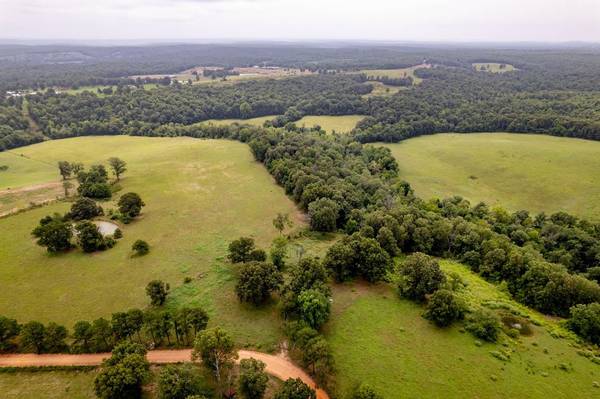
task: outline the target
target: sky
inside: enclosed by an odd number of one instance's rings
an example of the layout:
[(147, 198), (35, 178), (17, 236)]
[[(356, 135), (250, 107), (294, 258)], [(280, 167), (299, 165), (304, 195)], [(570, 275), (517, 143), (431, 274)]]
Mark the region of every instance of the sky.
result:
[(328, 0), (0, 0), (0, 39), (86, 40), (239, 40), (301, 41), (306, 40), (365, 40), (447, 42), (564, 42), (572, 41), (600, 42), (600, 0)]

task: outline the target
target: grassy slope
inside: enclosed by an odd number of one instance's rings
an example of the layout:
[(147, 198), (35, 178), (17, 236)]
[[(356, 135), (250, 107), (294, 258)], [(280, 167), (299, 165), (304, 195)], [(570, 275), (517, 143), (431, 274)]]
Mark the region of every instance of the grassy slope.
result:
[(385, 76), (391, 78), (395, 78), (412, 77), (415, 84), (421, 83), (423, 79), (418, 77), (414, 74), (415, 70), (421, 68), (427, 68), (431, 66), (424, 64), (414, 66), (405, 68), (391, 69), (369, 70), (365, 70), (359, 71), (370, 77)]
[[(340, 391), (345, 392), (358, 382), (368, 382), (386, 398), (506, 398), (517, 397), (540, 398), (589, 398), (600, 393), (592, 384), (600, 379), (600, 366), (577, 354), (567, 339), (553, 339), (547, 330), (556, 326), (548, 320), (543, 327), (534, 327), (534, 335), (514, 341), (504, 335), (503, 344), (474, 345), (476, 341), (470, 334), (460, 332), (459, 326), (440, 330), (421, 317), (423, 310), (422, 306), (398, 298), (395, 290), (388, 286), (370, 287), (358, 284), (335, 287), (332, 320), (327, 327), (327, 336), (333, 348)], [(486, 301), (498, 302), (529, 312), (510, 300), (507, 295), (458, 264), (446, 261), (441, 263), (444, 270), (457, 272), (470, 284), (463, 294), (474, 307)], [(512, 351), (510, 360), (504, 363), (492, 356), (490, 351)], [(572, 371), (557, 369), (560, 363), (568, 364)], [(536, 320), (542, 316), (531, 313)]]
[(259, 117), (247, 119), (211, 119), (200, 123), (206, 123), (213, 124), (218, 126), (229, 125), (235, 123), (243, 124), (247, 124), (255, 126), (262, 126), (265, 121), (274, 119), (277, 115), (271, 115), (267, 116)]
[(561, 138), (539, 135), (524, 135), (501, 133), (483, 133), (479, 134), (442, 134), (421, 137), (386, 146), (390, 148), (398, 161), (401, 176), (412, 184), (418, 195), (424, 198), (439, 197), (458, 194), (473, 202), (484, 201), (490, 205), (501, 205), (511, 210), (525, 209), (535, 212), (543, 211), (552, 212), (562, 210), (600, 220), (600, 143), (570, 138)]
[(298, 126), (311, 127), (318, 124), (321, 128), (330, 133), (334, 131), (338, 133), (345, 133), (349, 132), (356, 127), (356, 124), (366, 117), (363, 115), (325, 116), (306, 116), (294, 123)]
[(513, 65), (509, 64), (505, 64), (504, 68), (499, 67), (502, 65), (499, 63), (474, 63), (472, 64), (478, 71), (482, 71), (482, 67), (483, 67), (487, 68), (483, 71), (493, 73), (502, 73), (509, 72), (517, 70)]
[[(147, 203), (141, 219), (123, 228), (124, 238), (111, 250), (90, 255), (78, 251), (51, 257), (31, 240), (30, 233), (40, 218), (53, 212), (65, 212), (69, 204), (57, 203), (0, 220), (0, 281), (11, 288), (0, 291), (0, 314), (15, 317), (22, 322), (33, 319), (63, 323), (70, 327), (77, 320), (108, 316), (113, 312), (133, 307), (144, 307), (148, 303), (143, 287), (152, 279), (159, 278), (171, 283), (172, 293), (168, 306), (200, 303), (210, 311), (213, 324), (221, 324), (234, 334), (239, 343), (268, 348), (279, 340), (279, 323), (277, 309), (267, 306), (259, 310), (239, 304), (233, 290), (235, 278), (234, 269), (223, 261), (228, 242), (242, 235), (255, 236), (259, 245), (266, 246), (277, 234), (271, 222), (277, 212), (291, 213), (299, 226), (298, 214), (293, 204), (275, 184), (262, 166), (254, 161), (247, 146), (237, 142), (178, 138), (141, 138), (120, 136), (116, 137), (89, 137), (47, 142), (19, 149), (24, 155), (53, 164), (60, 159), (75, 161), (101, 161), (116, 155), (128, 162), (128, 170), (122, 182), (123, 192), (137, 191)], [(130, 258), (130, 247), (137, 238), (146, 239), (151, 245), (151, 254), (140, 258)], [(34, 175), (22, 175), (19, 184), (39, 182), (44, 176), (39, 170)], [(182, 282), (187, 275), (195, 280), (184, 286)], [(55, 174), (54, 167), (49, 165), (48, 176)], [(115, 206), (104, 203), (105, 209)]]

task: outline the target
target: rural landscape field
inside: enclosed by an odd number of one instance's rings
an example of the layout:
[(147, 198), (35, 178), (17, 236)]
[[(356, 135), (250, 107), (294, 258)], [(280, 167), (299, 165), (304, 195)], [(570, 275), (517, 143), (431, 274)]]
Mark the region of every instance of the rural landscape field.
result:
[(596, 3), (586, 0), (565, 8), (558, 0), (541, 3), (508, 0), (493, 8), (476, 0), (368, 3), (306, 0), (300, 7), (293, 2), (122, 0), (86, 4), (63, 0), (40, 2), (0, 2), (0, 399), (402, 399), (406, 398), (581, 399), (600, 397), (600, 50)]

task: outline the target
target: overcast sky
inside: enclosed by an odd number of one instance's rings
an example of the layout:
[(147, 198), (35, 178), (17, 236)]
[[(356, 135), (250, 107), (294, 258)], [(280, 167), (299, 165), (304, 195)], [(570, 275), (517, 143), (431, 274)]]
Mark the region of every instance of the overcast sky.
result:
[(351, 39), (413, 41), (577, 41), (600, 42), (600, 0), (0, 0), (0, 38), (9, 39), (226, 39), (254, 40)]

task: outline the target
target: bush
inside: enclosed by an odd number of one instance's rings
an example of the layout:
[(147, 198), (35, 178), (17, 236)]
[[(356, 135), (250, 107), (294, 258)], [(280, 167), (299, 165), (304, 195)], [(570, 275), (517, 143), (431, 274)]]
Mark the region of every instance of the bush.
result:
[(496, 315), (492, 312), (488, 310), (479, 310), (470, 316), (465, 329), (478, 338), (491, 342), (497, 342), (501, 329), (501, 325)]
[(369, 385), (365, 384), (361, 384), (355, 388), (349, 397), (349, 399), (383, 399), (383, 397), (375, 392)]
[(338, 216), (339, 214), (339, 206), (333, 200), (326, 198), (321, 198), (310, 203), (308, 207), (308, 212), (310, 219), (310, 225), (312, 230), (326, 232), (331, 232), (336, 230)]
[(243, 302), (250, 302), (256, 305), (260, 304), (267, 300), (270, 296), (272, 291), (276, 291), (283, 282), (283, 278), (281, 272), (273, 265), (269, 263), (252, 262), (243, 266), (240, 272), (239, 280), (235, 288), (238, 298)]
[(106, 249), (105, 241), (97, 226), (89, 221), (83, 221), (78, 224), (75, 228), (77, 232), (77, 236), (78, 242), (83, 251), (88, 253), (93, 252), (98, 250), (102, 250)]
[(269, 378), (265, 372), (265, 364), (261, 361), (252, 358), (241, 360), (240, 364), (239, 385), (239, 390), (243, 398), (248, 399), (260, 399), (264, 396)]
[(71, 224), (65, 221), (63, 217), (56, 213), (54, 216), (47, 216), (40, 220), (40, 224), (32, 231), (32, 235), (38, 239), (37, 242), (38, 245), (46, 247), (48, 252), (53, 253), (61, 251), (66, 251), (72, 247), (71, 240), (73, 234)]
[(140, 213), (142, 208), (145, 204), (137, 193), (130, 192), (121, 196), (118, 203), (119, 211), (122, 215), (125, 215), (133, 218), (137, 217)]
[(254, 249), (249, 255), (249, 261), (261, 262), (265, 262), (267, 258), (267, 256), (266, 252), (262, 249)]
[(271, 262), (276, 266), (278, 270), (283, 270), (285, 266), (285, 262), (287, 255), (287, 241), (284, 237), (279, 237), (274, 240), (270, 249), (270, 254)]
[(162, 281), (158, 280), (154, 280), (149, 282), (146, 288), (146, 295), (150, 298), (152, 306), (159, 306), (163, 305), (167, 297), (170, 290), (170, 286)]
[(123, 237), (122, 230), (118, 228), (114, 231), (113, 238), (117, 239), (121, 239)]
[(132, 246), (132, 250), (135, 252), (137, 256), (143, 256), (149, 253), (149, 244), (145, 241), (141, 240), (137, 239)]
[(198, 372), (190, 365), (179, 366), (171, 365), (166, 365), (161, 371), (158, 378), (158, 382), (159, 398), (164, 399), (187, 399), (189, 396), (207, 393), (202, 385), (202, 381)]
[(336, 280), (341, 282), (355, 277), (360, 276), (370, 282), (377, 282), (383, 280), (392, 268), (393, 264), (392, 259), (389, 255), (380, 245), (375, 239), (365, 237), (359, 233), (356, 233), (351, 236), (344, 238), (330, 247), (324, 260), (324, 266), (332, 272)]
[(108, 199), (112, 197), (112, 192), (110, 186), (106, 183), (94, 183), (88, 185), (80, 186), (79, 192), (81, 196), (90, 198), (99, 199)]
[(445, 327), (451, 325), (454, 321), (462, 319), (466, 310), (464, 303), (449, 290), (442, 289), (435, 292), (430, 298), (427, 309), (424, 315), (425, 318), (433, 322), (440, 327)]
[(274, 399), (316, 399), (316, 395), (315, 391), (303, 382), (300, 378), (292, 379), (290, 378), (283, 383), (279, 390), (275, 393)]
[(228, 247), (229, 254), (228, 255), (229, 260), (233, 263), (247, 262), (251, 260), (251, 253), (255, 248), (255, 244), (254, 239), (247, 237), (242, 237), (237, 240), (231, 242)]
[(330, 305), (329, 298), (323, 294), (320, 290), (314, 289), (309, 289), (301, 292), (298, 296), (297, 300), (300, 319), (307, 323), (311, 328), (318, 329), (328, 320), (330, 313)]
[(594, 344), (600, 344), (600, 303), (593, 303), (586, 305), (577, 305), (571, 308), (570, 313), (571, 316), (567, 323), (567, 327), (586, 340)]
[(422, 253), (415, 253), (406, 258), (399, 271), (399, 282), (398, 287), (401, 296), (418, 301), (424, 301), (427, 295), (431, 294), (439, 289), (445, 281), (445, 276), (441, 270), (437, 261), (433, 258)]
[(93, 199), (83, 197), (78, 199), (72, 204), (71, 209), (68, 215), (70, 218), (77, 221), (89, 219), (93, 219), (95, 217), (103, 215), (104, 213), (103, 209), (92, 200)]

